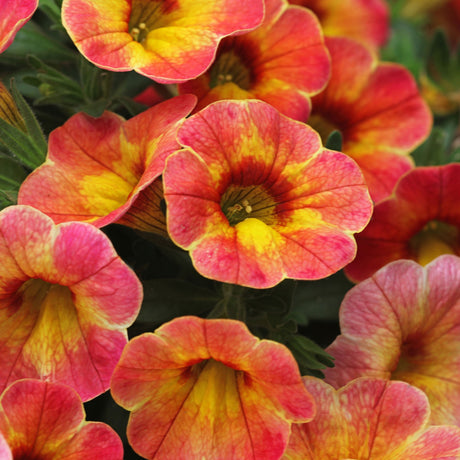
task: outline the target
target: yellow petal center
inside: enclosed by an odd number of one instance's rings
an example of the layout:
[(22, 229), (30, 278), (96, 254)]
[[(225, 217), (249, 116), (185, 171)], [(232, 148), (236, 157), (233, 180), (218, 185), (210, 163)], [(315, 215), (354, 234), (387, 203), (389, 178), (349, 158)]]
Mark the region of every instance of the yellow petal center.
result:
[(416, 261), (421, 265), (426, 265), (439, 256), (445, 254), (455, 254), (458, 252), (455, 250), (459, 236), (459, 230), (454, 226), (443, 222), (432, 220), (424, 228), (411, 238), (409, 245)]
[(53, 375), (56, 364), (66, 352), (62, 348), (62, 340), (71, 342), (71, 335), (68, 335), (73, 323), (77, 321), (76, 311), (71, 290), (65, 286), (50, 283), (40, 279), (30, 279), (24, 283), (18, 291), (18, 295), (22, 300), (22, 305), (25, 315), (29, 318), (26, 322), (32, 327), (26, 331), (30, 335), (24, 346), (23, 352), (24, 356), (33, 356), (35, 360), (33, 364), (43, 379)]
[(223, 212), (232, 227), (248, 218), (253, 218), (258, 219), (268, 225), (272, 224), (275, 219), (275, 210), (276, 203), (272, 196), (261, 186), (254, 186), (244, 187), (231, 185), (225, 192), (222, 197), (220, 205)]

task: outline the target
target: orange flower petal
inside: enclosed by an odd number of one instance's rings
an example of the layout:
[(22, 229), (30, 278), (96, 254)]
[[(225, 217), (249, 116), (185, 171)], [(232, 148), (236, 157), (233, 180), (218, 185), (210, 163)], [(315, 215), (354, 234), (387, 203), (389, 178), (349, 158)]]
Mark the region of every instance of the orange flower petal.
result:
[(114, 399), (125, 408), (132, 411), (127, 431), (130, 443), (139, 454), (150, 459), (220, 457), (225, 458), (278, 459), (286, 446), (291, 423), (309, 420), (315, 415), (313, 402), (302, 384), (296, 363), (285, 346), (253, 337), (244, 324), (234, 320), (206, 320), (194, 317), (182, 317), (163, 325), (153, 334), (145, 334), (134, 339), (128, 344), (113, 375), (111, 387)]
[(187, 120), (178, 132), (179, 142), (187, 148), (169, 156), (163, 177), (164, 181), (168, 231), (174, 242), (190, 252), (195, 268), (205, 276), (226, 282), (261, 288), (275, 285), (284, 278), (316, 279), (327, 276), (338, 270), (354, 257), (355, 245), (351, 234), (363, 228), (369, 218), (371, 207), (362, 175), (354, 163), (341, 153), (328, 151), (322, 148), (318, 135), (305, 125), (281, 116), (274, 108), (260, 101), (221, 101), (213, 104)]
[(0, 388), (4, 387), (18, 379), (30, 377), (65, 383), (75, 388), (84, 400), (88, 400), (107, 390), (113, 369), (127, 340), (126, 329), (134, 320), (139, 310), (142, 297), (142, 287), (135, 275), (116, 254), (108, 238), (92, 225), (74, 222), (55, 226), (49, 217), (28, 206), (11, 206), (0, 213), (0, 254), (2, 262), (0, 269), (0, 347), (3, 356), (0, 372)]
[[(14, 458), (39, 458), (45, 460), (59, 459), (97, 458), (103, 460), (123, 460), (123, 447), (120, 439), (113, 429), (104, 423), (88, 422), (84, 420), (85, 415), (82, 403), (76, 392), (66, 385), (30, 379), (24, 379), (16, 382), (6, 389), (0, 400), (0, 429), (9, 445)], [(1, 456), (2, 460), (8, 458)]]

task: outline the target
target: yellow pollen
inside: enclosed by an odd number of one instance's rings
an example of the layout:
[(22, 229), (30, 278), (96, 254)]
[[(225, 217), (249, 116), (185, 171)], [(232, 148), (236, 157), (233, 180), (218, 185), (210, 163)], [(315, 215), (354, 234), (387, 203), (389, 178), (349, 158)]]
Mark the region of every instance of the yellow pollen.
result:
[(143, 23), (141, 23), (138, 25), (139, 29), (143, 30), (146, 29), (146, 24), (142, 22)]

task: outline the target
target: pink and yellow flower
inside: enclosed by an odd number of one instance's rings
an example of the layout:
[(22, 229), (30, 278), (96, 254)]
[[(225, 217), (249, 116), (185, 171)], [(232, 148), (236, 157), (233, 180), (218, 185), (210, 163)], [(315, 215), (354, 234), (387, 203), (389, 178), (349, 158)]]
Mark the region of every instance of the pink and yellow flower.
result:
[(365, 279), (389, 262), (400, 259), (412, 259), (424, 266), (440, 255), (445, 254), (460, 255), (460, 210), (457, 199), (460, 195), (460, 164), (454, 163), (437, 167), (419, 167), (411, 171), (401, 178), (392, 196), (377, 204), (370, 222), (363, 232), (357, 236), (358, 250), (356, 259), (346, 267), (345, 272), (350, 279), (357, 282)]
[(142, 286), (133, 272), (117, 255), (109, 240), (100, 230), (88, 224), (76, 222), (54, 225), (51, 219), (34, 208), (19, 205), (7, 208), (0, 213), (0, 345), (2, 360), (0, 371), (0, 388), (4, 389), (10, 383), (23, 378), (36, 378), (64, 383), (74, 388), (85, 402), (107, 390), (112, 372), (127, 341), (126, 328), (131, 325), (138, 313), (142, 297)]
[(179, 85), (179, 93), (194, 93), (198, 98), (197, 110), (201, 109), (213, 102), (224, 99), (259, 99), (269, 103), (285, 115), (300, 121), (306, 120), (310, 112), (310, 96), (318, 93), (326, 86), (330, 73), (330, 61), (319, 23), (316, 18), (310, 11), (288, 5), (287, 0), (266, 0), (266, 13), (264, 21), (256, 30), (242, 36), (226, 38), (220, 44), (215, 61), (205, 74), (196, 79)]
[(163, 178), (167, 213), (168, 232), (175, 243), (189, 251), (195, 267), (202, 275), (221, 281), (259, 288), (273, 286), (285, 278), (314, 279), (325, 277), (337, 271), (354, 258), (355, 244), (352, 234), (362, 229), (368, 222), (372, 207), (363, 178), (355, 163), (342, 153), (330, 151), (323, 148), (318, 134), (306, 125), (283, 116), (264, 101), (218, 101), (186, 120), (178, 131), (178, 140), (185, 148), (168, 158)]
[(263, 20), (264, 10), (264, 0), (252, 0), (242, 2), (238, 0), (111, 0), (64, 0), (62, 7), (62, 21), (70, 36), (81, 53), (97, 66), (114, 71), (124, 71), (133, 70), (160, 83), (175, 83), (194, 78), (203, 73), (213, 61), (219, 41), (226, 36), (244, 33), (258, 27)]
[(299, 5), (311, 9), (318, 17), (326, 36), (340, 36), (352, 38), (373, 50), (378, 50), (378, 48), (384, 45), (389, 35), (389, 14), (387, 2), (383, 0), (288, 0), (290, 4)]
[(131, 340), (125, 349), (112, 377), (111, 390), (115, 401), (131, 413), (127, 430), (128, 439), (133, 449), (145, 458), (158, 460), (175, 458), (179, 460), (209, 458), (266, 460), (279, 459), (287, 444), (291, 423), (311, 421), (315, 411), (314, 402), (303, 385), (296, 362), (286, 347), (278, 343), (253, 337), (243, 322), (222, 319), (208, 320), (195, 317), (180, 317), (162, 326), (153, 333), (144, 334)]
[(335, 460), (339, 459), (400, 460), (457, 459), (460, 454), (460, 428), (453, 426), (428, 426), (430, 410), (428, 400), (422, 391), (404, 382), (395, 382), (378, 379), (356, 379), (337, 391), (322, 380), (311, 377), (304, 377), (305, 386), (317, 403), (317, 415), (311, 423), (293, 425), (289, 445), (282, 460)]
[(327, 38), (326, 42), (332, 58), (332, 73), (330, 81), (325, 90), (312, 99), (312, 113), (307, 122), (321, 134), (324, 142), (332, 131), (339, 130), (343, 137), (342, 151), (354, 159), (363, 171), (372, 199), (377, 202), (391, 194), (394, 186), (401, 175), (413, 167), (413, 163), (408, 154), (428, 136), (432, 123), (431, 112), (419, 93), (415, 81), (407, 70), (399, 65), (391, 63), (381, 63), (363, 46), (349, 39), (343, 38)]
[(0, 53), (1, 53), (10, 46), (19, 30), (32, 16), (38, 6), (38, 0), (0, 0)]
[(0, 399), (0, 439), (2, 434), (7, 444), (0, 448), (0, 456), (1, 460), (24, 459), (55, 460), (60, 459), (76, 459), (123, 460), (123, 447), (120, 439), (113, 429), (104, 423), (94, 422), (86, 422), (84, 409), (78, 394), (70, 387), (60, 384), (31, 379), (24, 379), (14, 383), (5, 390)]
[[(127, 121), (114, 113), (106, 112), (99, 118), (94, 118), (82, 113), (74, 115), (63, 126), (50, 133), (48, 159), (29, 176), (21, 186), (18, 198), (19, 204), (27, 204), (39, 209), (48, 215), (57, 223), (69, 221), (84, 221), (100, 227), (119, 220), (128, 212), (140, 193), (162, 174), (166, 157), (180, 146), (175, 139), (178, 127), (194, 107), (196, 100), (193, 95), (184, 95), (165, 101)], [(133, 220), (127, 217), (127, 221)]]
[(335, 359), (335, 368), (325, 370), (326, 380), (337, 388), (357, 377), (367, 376), (406, 381), (424, 391), (429, 398), (432, 410), (431, 423), (436, 424), (460, 424), (460, 258), (445, 254), (423, 268), (412, 261), (404, 260), (391, 263), (352, 289), (344, 299), (340, 312), (341, 335), (326, 349)]

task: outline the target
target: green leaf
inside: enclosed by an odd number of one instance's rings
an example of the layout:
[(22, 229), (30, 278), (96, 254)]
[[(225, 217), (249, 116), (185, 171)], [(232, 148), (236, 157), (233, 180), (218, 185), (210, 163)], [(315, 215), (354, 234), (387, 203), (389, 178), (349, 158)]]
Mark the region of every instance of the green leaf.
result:
[(25, 171), (23, 167), (14, 160), (10, 158), (0, 157), (0, 189), (5, 190), (12, 189), (17, 190), (27, 176), (27, 172)]
[(426, 50), (426, 34), (422, 32), (421, 28), (407, 20), (400, 18), (395, 18), (392, 22), (391, 35), (386, 45), (381, 51), (381, 60), (399, 63), (403, 65), (417, 78), (424, 66), (424, 58)]
[(11, 158), (1, 156), (0, 159), (0, 210), (8, 206), (16, 204), (18, 192), (20, 186), (27, 176), (27, 173), (21, 165)]
[(17, 198), (18, 192), (13, 190), (0, 190), (0, 210), (12, 205), (15, 205), (17, 202)]
[(338, 130), (333, 130), (329, 135), (325, 144), (325, 148), (332, 150), (339, 151), (341, 151), (343, 142), (343, 138), (342, 133)]
[(38, 146), (35, 143), (29, 135), (11, 125), (4, 120), (0, 118), (0, 141), (21, 164), (32, 170), (36, 168), (44, 162), (46, 155), (46, 150), (44, 151)]
[(46, 153), (48, 147), (46, 139), (43, 133), (40, 125), (35, 115), (18, 90), (15, 83), (14, 78), (11, 81), (11, 92), (17, 106), (23, 118), (26, 125), (27, 132), (40, 150)]
[(437, 120), (437, 126), (434, 126), (427, 140), (418, 147), (412, 154), (412, 156), (417, 166), (426, 166), (441, 165), (457, 161), (453, 151), (455, 147), (453, 145), (455, 141), (457, 128), (459, 123), (458, 114), (454, 115), (441, 120)]
[(61, 12), (60, 8), (56, 3), (54, 0), (40, 0), (39, 5), (39, 9), (41, 9), (53, 22), (62, 26), (61, 21)]
[(314, 342), (308, 338), (299, 334), (296, 334), (289, 337), (285, 344), (290, 349), (298, 364), (302, 375), (313, 375), (320, 378), (324, 377), (323, 373), (320, 370), (325, 368), (334, 366), (333, 358)]
[(57, 40), (47, 35), (39, 25), (33, 21), (29, 21), (20, 31), (9, 48), (1, 55), (0, 62), (5, 65), (14, 66), (23, 66), (25, 60), (29, 55), (33, 55), (37, 58), (45, 62), (56, 63), (62, 64), (74, 61), (76, 56), (78, 56), (77, 52), (63, 45), (62, 40)]

